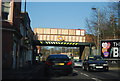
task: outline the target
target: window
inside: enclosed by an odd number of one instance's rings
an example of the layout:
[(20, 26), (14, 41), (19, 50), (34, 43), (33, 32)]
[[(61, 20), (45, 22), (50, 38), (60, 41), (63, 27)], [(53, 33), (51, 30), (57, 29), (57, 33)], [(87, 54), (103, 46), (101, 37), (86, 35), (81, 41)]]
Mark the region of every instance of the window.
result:
[(78, 42), (83, 42), (82, 39), (82, 37), (78, 38), (81, 40)]
[(51, 29), (51, 34), (57, 34), (57, 29)]
[(50, 29), (46, 28), (44, 30), (44, 34), (50, 34)]
[(43, 37), (42, 39), (43, 35), (39, 35), (38, 41), (39, 40), (43, 40)]
[(79, 42), (80, 41), (80, 37), (78, 36), (76, 36), (76, 42)]
[(69, 41), (72, 41), (72, 36), (69, 36)]
[(58, 36), (56, 34), (54, 37), (54, 41), (57, 41)]
[(51, 35), (51, 41), (54, 41), (54, 35)]
[(62, 34), (62, 29), (58, 29), (58, 34)]
[(63, 60), (68, 61), (70, 60), (68, 56), (66, 55), (52, 55), (48, 56), (47, 60), (51, 61), (55, 61), (58, 60), (56, 61), (61, 60), (59, 61)]
[(64, 40), (67, 41), (68, 41), (68, 36), (64, 36)]
[(50, 38), (50, 35), (47, 35), (47, 39), (49, 42)]
[(10, 11), (10, 2), (2, 2), (2, 20), (9, 20), (9, 17), (10, 13), (9, 15)]
[(76, 42), (76, 37), (78, 36), (72, 36), (72, 41), (75, 42)]
[(81, 30), (81, 35), (84, 36), (85, 35), (85, 31), (83, 30)]
[(76, 35), (80, 35), (80, 30), (76, 30)]
[(75, 30), (71, 29), (69, 29), (69, 35), (75, 35)]
[(37, 32), (40, 34), (44, 34), (44, 29), (42, 28), (38, 29), (37, 27)]
[(46, 40), (47, 35), (43, 35), (43, 40)]
[(68, 35), (68, 29), (62, 29), (62, 34), (64, 34)]
[(104, 59), (100, 56), (91, 56), (90, 55), (89, 60), (102, 60)]

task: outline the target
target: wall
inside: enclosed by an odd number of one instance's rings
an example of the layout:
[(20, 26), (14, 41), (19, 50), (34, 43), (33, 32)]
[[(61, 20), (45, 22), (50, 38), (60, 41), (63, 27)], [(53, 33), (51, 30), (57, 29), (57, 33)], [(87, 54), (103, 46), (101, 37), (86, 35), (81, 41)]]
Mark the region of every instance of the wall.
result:
[(3, 52), (2, 59), (3, 59), (2, 62), (3, 66), (2, 64), (3, 68), (11, 68), (12, 64), (12, 32), (8, 31), (4, 31), (6, 30), (2, 31), (2, 54)]

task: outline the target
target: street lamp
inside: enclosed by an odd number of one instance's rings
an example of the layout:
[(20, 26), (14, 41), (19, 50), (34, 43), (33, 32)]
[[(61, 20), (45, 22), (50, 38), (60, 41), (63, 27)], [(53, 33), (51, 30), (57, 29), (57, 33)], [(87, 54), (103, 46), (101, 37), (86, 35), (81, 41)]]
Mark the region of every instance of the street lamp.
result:
[(115, 27), (116, 19), (117, 19), (119, 18), (115, 18), (114, 15), (111, 15), (110, 20), (111, 23), (113, 28), (113, 38), (116, 39), (116, 32), (114, 31), (116, 31)]
[(92, 8), (92, 10), (97, 10), (98, 19), (97, 24), (98, 24), (97, 31), (97, 46), (98, 44), (97, 49), (97, 55), (99, 55), (99, 41), (100, 35), (99, 37), (100, 31), (99, 27), (100, 29), (100, 12), (99, 8)]
[(25, 13), (26, 11), (26, 0), (25, 0), (24, 11)]

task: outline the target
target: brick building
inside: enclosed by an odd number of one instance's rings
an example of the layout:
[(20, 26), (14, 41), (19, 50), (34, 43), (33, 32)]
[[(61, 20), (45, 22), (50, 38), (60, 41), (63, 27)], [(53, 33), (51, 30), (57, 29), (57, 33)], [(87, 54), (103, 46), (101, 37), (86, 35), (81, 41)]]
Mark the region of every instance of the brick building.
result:
[[(21, 67), (25, 67), (23, 66), (27, 63), (25, 62), (29, 60), (32, 61), (32, 42), (34, 34), (30, 26), (30, 19), (28, 13), (24, 12), (26, 13), (21, 13), (21, 0), (18, 0), (18, 2), (14, 2), (14, 0), (11, 0), (7, 2), (0, 1), (0, 8), (2, 9), (1, 13), (2, 11), (2, 66), (3, 70), (5, 68), (15, 69)], [(29, 53), (30, 56), (28, 56), (25, 55), (27, 54)], [(27, 41), (29, 41), (28, 43), (24, 43)], [(28, 59), (27, 57), (28, 57), (30, 58)], [(30, 37), (31, 35), (31, 39)], [(22, 54), (21, 52), (22, 50)]]
[(27, 12), (21, 12), (21, 18), (22, 16), (21, 21), (20, 28), (22, 36), (21, 40), (20, 53), (20, 67), (22, 67), (26, 66), (26, 65), (28, 62), (32, 64), (33, 64), (33, 58), (32, 60), (33, 56), (32, 53), (33, 55), (33, 48), (32, 44), (34, 36), (34, 34), (31, 28), (30, 23), (31, 22), (29, 16)]
[(19, 2), (15, 3), (14, 0), (9, 1), (11, 2), (1, 2), (2, 12), (2, 67), (5, 68), (11, 68), (15, 69), (17, 67), (18, 63), (18, 59), (17, 59), (19, 54), (19, 50), (20, 42), (21, 37), (22, 37), (20, 33), (20, 25), (19, 27), (20, 20), (21, 4), (21, 2)]

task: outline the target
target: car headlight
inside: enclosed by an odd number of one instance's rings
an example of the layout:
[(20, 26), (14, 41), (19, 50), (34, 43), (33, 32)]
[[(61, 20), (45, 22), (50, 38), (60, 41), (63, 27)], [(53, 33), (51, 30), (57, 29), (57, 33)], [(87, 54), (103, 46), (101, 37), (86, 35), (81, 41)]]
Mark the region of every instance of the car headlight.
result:
[(89, 64), (89, 66), (95, 66), (97, 64)]
[(103, 64), (103, 66), (108, 66), (108, 64)]

